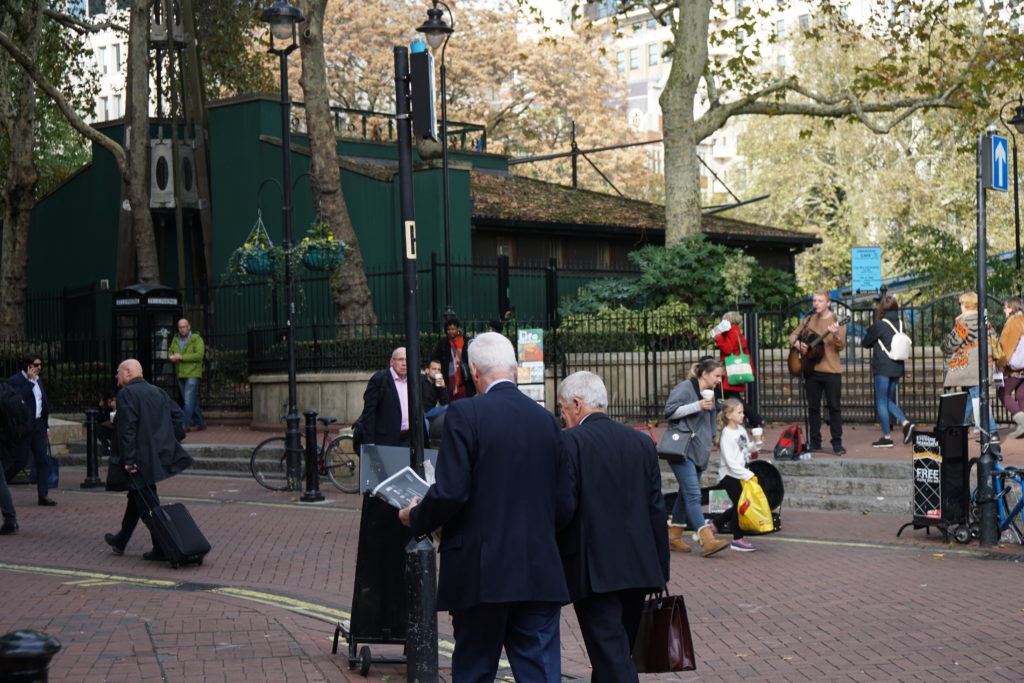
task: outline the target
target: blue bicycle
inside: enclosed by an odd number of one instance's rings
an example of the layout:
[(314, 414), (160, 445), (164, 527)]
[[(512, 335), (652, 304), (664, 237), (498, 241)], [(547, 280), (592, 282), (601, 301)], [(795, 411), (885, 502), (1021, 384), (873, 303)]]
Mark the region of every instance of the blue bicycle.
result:
[[(1024, 508), (1024, 468), (1004, 467), (997, 462), (993, 466), (993, 482), (997, 511), (998, 527), (1000, 540), (1004, 542), (1009, 541), (1024, 545), (1024, 520), (1021, 515)], [(958, 527), (954, 531), (954, 536), (958, 542), (964, 543), (980, 536), (980, 508), (977, 502), (978, 491), (976, 486), (971, 493), (970, 521), (969, 528)], [(978, 458), (972, 458), (970, 462), (971, 467), (976, 467)]]

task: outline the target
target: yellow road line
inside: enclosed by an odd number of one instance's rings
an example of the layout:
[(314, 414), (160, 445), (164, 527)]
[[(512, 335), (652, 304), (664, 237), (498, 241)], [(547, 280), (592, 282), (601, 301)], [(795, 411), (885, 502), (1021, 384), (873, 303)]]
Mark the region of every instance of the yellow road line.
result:
[(767, 540), (794, 543), (800, 543), (866, 549), (910, 551), (923, 551), (935, 554), (953, 554), (966, 556), (983, 557), (990, 555), (990, 550), (951, 548), (944, 546), (933, 549), (918, 545), (888, 544), (821, 539), (801, 538), (777, 536)]

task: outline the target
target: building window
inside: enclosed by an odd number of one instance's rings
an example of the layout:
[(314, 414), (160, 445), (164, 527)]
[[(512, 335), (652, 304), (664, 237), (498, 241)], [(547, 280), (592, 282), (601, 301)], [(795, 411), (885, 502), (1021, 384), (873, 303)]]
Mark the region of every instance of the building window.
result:
[(114, 96), (114, 118), (119, 117), (123, 115), (122, 100), (122, 95), (118, 94)]
[(616, 53), (618, 71), (621, 73), (625, 73), (626, 69), (626, 54), (623, 50)]
[(659, 46), (656, 44), (649, 44), (648, 47), (648, 64), (652, 66), (656, 65), (658, 63), (660, 55)]
[(662, 45), (662, 61), (667, 63), (671, 61), (672, 43), (668, 42), (664, 42)]
[(745, 0), (735, 0), (735, 15), (740, 16), (744, 10), (745, 4)]
[(744, 28), (739, 28), (736, 33), (735, 42), (737, 49), (741, 48), (745, 41), (746, 36), (746, 32)]
[(90, 16), (95, 15), (104, 14), (106, 13), (105, 0), (88, 0), (88, 12)]
[(777, 69), (780, 76), (785, 74), (786, 66), (786, 55), (779, 55), (777, 58)]
[(780, 40), (785, 37), (785, 20), (781, 19), (776, 22), (776, 27), (775, 32), (776, 38)]
[(629, 66), (631, 70), (635, 70), (639, 68), (639, 48), (631, 48), (629, 51)]
[(107, 97), (101, 97), (101, 104), (102, 120), (106, 121), (110, 119), (109, 110), (109, 101)]
[(641, 22), (637, 22), (632, 25), (634, 32), (639, 31), (643, 28), (643, 24)]
[(121, 68), (121, 45), (116, 43), (113, 47), (114, 53), (114, 67), (115, 71), (120, 72)]
[(799, 16), (799, 21), (800, 29), (804, 31), (808, 30), (810, 27), (810, 14), (803, 14)]
[(657, 26), (657, 21), (653, 18), (649, 18), (647, 21), (647, 29), (650, 30), (655, 30)]
[(106, 47), (99, 47), (97, 50), (97, 66), (101, 74), (105, 76), (108, 72)]

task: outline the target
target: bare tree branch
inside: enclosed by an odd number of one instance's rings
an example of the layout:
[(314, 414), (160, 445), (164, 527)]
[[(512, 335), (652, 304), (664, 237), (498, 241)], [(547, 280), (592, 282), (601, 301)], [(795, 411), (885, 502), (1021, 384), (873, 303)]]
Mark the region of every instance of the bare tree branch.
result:
[(94, 23), (86, 21), (77, 17), (48, 8), (44, 8), (43, 13), (48, 17), (72, 30), (81, 33), (97, 33), (109, 29), (125, 34), (127, 34), (127, 27), (112, 21), (108, 21), (101, 23)]
[(0, 32), (0, 46), (6, 50), (44, 93), (54, 102), (74, 129), (90, 140), (108, 150), (114, 157), (119, 169), (123, 173), (127, 163), (127, 159), (125, 151), (119, 144), (90, 126), (77, 114), (60, 91), (51, 84), (35, 67), (33, 63), (11, 40), (5, 33)]

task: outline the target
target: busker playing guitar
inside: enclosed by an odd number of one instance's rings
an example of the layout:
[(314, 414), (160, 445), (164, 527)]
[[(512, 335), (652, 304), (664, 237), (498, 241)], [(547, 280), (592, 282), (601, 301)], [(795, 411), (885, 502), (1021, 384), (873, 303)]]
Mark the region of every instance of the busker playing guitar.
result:
[[(842, 443), (842, 416), (840, 403), (842, 371), (839, 354), (845, 346), (846, 336), (846, 326), (840, 324), (829, 308), (830, 298), (828, 291), (815, 291), (812, 298), (813, 314), (806, 317), (790, 336), (791, 346), (799, 353), (804, 364), (805, 389), (808, 406), (808, 440), (811, 451), (821, 449), (821, 399), (823, 393), (829, 409), (829, 423), (832, 447), (835, 454), (840, 456), (846, 453)], [(823, 336), (819, 343), (814, 343)]]

